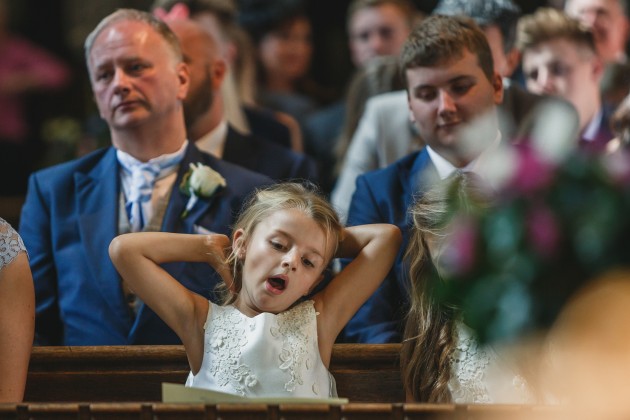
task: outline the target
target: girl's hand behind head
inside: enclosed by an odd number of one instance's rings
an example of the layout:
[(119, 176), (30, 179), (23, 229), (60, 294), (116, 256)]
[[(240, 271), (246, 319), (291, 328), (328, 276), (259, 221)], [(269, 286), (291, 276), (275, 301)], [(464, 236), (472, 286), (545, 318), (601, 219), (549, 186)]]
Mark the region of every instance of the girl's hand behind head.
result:
[(221, 234), (211, 234), (206, 236), (204, 244), (206, 248), (207, 261), (219, 274), (225, 283), (231, 288), (234, 282), (233, 276), (227, 260), (231, 250), (231, 246), (229, 238), (225, 235)]

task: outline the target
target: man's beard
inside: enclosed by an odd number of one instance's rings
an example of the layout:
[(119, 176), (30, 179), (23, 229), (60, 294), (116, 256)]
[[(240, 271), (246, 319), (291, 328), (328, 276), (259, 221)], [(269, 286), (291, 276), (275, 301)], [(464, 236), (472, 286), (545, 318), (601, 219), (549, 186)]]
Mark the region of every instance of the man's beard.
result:
[(205, 78), (195, 91), (189, 91), (184, 103), (184, 114), (186, 127), (189, 129), (197, 120), (201, 116), (207, 112), (213, 103), (214, 95), (212, 88), (212, 81), (209, 69), (206, 68)]

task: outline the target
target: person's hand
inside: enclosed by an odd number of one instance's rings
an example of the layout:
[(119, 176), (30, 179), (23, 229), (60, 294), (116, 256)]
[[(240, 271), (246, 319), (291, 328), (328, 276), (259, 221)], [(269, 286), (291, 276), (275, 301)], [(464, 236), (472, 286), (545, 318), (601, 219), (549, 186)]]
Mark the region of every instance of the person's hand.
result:
[(209, 263), (221, 277), (228, 287), (232, 288), (233, 282), (233, 276), (227, 261), (229, 254), (231, 251), (230, 240), (226, 235), (218, 234), (206, 235), (205, 241), (206, 253)]

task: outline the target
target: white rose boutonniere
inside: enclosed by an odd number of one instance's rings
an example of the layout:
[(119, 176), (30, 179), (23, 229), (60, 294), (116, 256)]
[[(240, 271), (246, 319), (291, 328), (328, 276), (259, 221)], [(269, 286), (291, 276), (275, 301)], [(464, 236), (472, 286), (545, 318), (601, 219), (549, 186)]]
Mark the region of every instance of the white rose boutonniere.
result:
[(225, 180), (220, 174), (209, 167), (200, 163), (195, 164), (191, 163), (190, 168), (183, 178), (179, 188), (182, 193), (190, 197), (187, 203), (184, 211), (181, 216), (182, 219), (186, 217), (191, 209), (194, 207), (199, 198), (209, 198), (216, 193), (218, 189), (227, 185)]

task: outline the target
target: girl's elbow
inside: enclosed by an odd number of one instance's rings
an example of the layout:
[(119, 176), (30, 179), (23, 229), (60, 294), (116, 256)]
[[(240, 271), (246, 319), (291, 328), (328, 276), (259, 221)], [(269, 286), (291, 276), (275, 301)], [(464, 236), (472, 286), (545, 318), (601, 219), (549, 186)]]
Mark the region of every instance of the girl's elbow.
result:
[(129, 246), (125, 237), (125, 235), (121, 235), (116, 237), (110, 242), (109, 249), (109, 254), (112, 261), (120, 261), (124, 255), (129, 255), (130, 250)]
[(394, 225), (389, 224), (391, 225), (385, 225), (387, 230), (387, 235), (390, 239), (391, 243), (394, 245), (400, 246), (402, 242), (402, 233), (399, 227)]

